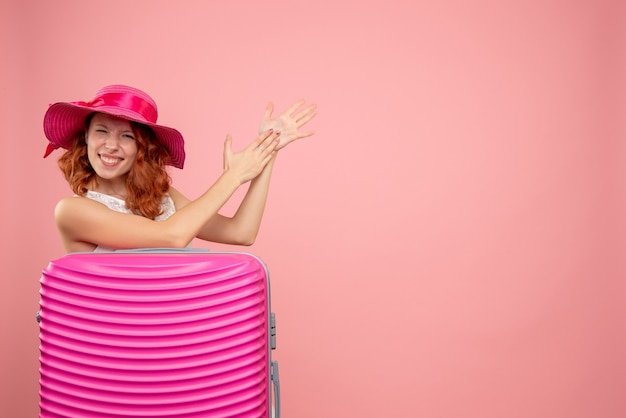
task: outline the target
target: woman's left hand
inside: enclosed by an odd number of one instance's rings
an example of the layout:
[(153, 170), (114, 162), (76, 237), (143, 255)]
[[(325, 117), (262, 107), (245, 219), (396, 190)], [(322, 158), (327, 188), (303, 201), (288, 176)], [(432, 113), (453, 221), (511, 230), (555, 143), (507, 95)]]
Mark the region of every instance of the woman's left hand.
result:
[(259, 133), (272, 129), (276, 132), (280, 132), (280, 141), (276, 150), (283, 148), (290, 143), (298, 139), (310, 136), (314, 134), (313, 132), (301, 132), (298, 130), (314, 117), (317, 113), (315, 104), (308, 105), (301, 110), (297, 110), (305, 103), (305, 100), (299, 100), (282, 114), (273, 120), (272, 115), (274, 108), (272, 101), (268, 104), (259, 129)]
[(274, 157), (280, 134), (272, 131), (267, 131), (260, 134), (254, 141), (241, 151), (235, 152), (232, 149), (232, 138), (230, 134), (227, 135), (224, 145), (223, 163), (224, 171), (232, 170), (240, 179), (242, 184), (256, 177)]

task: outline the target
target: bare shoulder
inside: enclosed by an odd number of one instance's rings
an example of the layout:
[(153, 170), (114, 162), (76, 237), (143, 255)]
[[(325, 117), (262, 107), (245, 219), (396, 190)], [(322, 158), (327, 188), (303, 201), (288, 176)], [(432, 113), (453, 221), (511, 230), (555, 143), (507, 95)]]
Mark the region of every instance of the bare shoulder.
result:
[(112, 212), (101, 204), (85, 197), (74, 196), (61, 199), (55, 206), (54, 216), (56, 225), (63, 243), (68, 252), (83, 251), (91, 251), (97, 244), (92, 244), (82, 238), (81, 234), (85, 231), (91, 230), (90, 226), (92, 222), (97, 222), (98, 217), (105, 215), (107, 210)]
[(55, 221), (59, 227), (69, 224), (77, 226), (84, 220), (105, 216), (113, 212), (100, 203), (84, 197), (78, 196), (64, 197), (56, 204), (54, 213)]
[(93, 207), (92, 203), (98, 203), (84, 197), (76, 196), (72, 196), (70, 197), (66, 197), (62, 199), (56, 204), (55, 209), (55, 218), (61, 217), (70, 216), (76, 212), (81, 210), (87, 207)]
[(57, 203), (55, 207), (54, 214), (57, 223), (64, 218), (69, 216), (81, 206), (81, 199), (75, 195), (71, 197), (66, 197), (62, 199)]

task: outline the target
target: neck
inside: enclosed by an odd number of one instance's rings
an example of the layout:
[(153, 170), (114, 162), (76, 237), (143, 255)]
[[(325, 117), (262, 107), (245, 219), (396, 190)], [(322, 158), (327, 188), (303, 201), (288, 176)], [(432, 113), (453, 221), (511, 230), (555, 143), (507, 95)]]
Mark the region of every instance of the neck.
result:
[(125, 200), (127, 195), (126, 184), (124, 180), (116, 179), (118, 181), (113, 181), (109, 179), (103, 179), (98, 177), (90, 184), (88, 188), (93, 191), (119, 198)]

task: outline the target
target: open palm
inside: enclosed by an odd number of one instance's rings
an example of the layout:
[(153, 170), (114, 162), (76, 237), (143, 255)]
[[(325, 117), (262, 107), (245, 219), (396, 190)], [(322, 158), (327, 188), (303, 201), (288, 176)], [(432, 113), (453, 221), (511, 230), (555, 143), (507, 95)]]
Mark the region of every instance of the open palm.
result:
[(299, 100), (277, 118), (272, 119), (272, 115), (274, 108), (272, 101), (268, 104), (260, 126), (259, 132), (261, 133), (271, 129), (280, 132), (280, 141), (276, 150), (283, 148), (290, 143), (298, 139), (313, 135), (313, 132), (301, 132), (299, 129), (312, 119), (317, 113), (315, 104), (309, 105), (300, 110), (299, 109), (305, 102), (305, 100)]

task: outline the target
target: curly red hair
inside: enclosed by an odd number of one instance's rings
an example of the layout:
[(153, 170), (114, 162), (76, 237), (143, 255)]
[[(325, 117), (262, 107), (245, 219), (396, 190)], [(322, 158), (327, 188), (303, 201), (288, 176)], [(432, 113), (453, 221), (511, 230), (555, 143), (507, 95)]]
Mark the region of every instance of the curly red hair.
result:
[[(137, 146), (137, 154), (135, 162), (127, 175), (126, 184), (127, 191), (126, 206), (132, 213), (153, 219), (162, 213), (161, 204), (170, 187), (171, 179), (166, 170), (166, 166), (169, 160), (169, 155), (164, 147), (157, 141), (153, 131), (146, 125), (130, 121), (131, 126), (136, 138)], [(85, 132), (88, 130), (93, 114), (85, 120), (85, 131), (76, 133), (72, 141), (73, 147), (66, 151), (58, 160), (59, 166), (74, 193), (83, 197), (87, 192), (87, 186), (92, 180), (97, 181), (96, 175), (88, 159), (85, 138)]]

